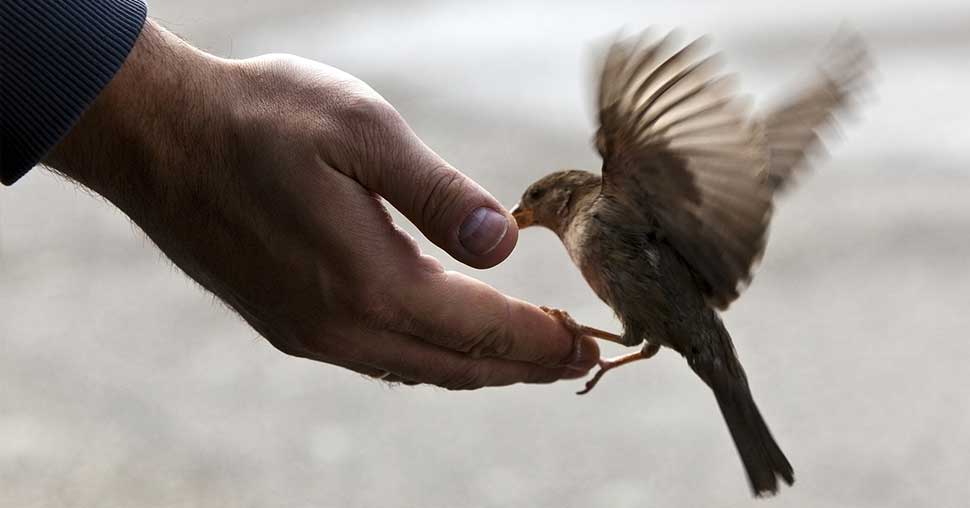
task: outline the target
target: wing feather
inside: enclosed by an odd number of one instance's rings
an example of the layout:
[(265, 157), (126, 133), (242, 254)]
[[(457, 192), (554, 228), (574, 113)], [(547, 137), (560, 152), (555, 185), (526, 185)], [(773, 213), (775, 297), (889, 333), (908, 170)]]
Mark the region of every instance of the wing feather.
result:
[(809, 168), (806, 159), (810, 153), (824, 154), (820, 131), (833, 124), (835, 112), (849, 108), (852, 97), (856, 96), (865, 84), (864, 77), (871, 64), (866, 48), (860, 37), (850, 32), (842, 32), (830, 44), (826, 57), (821, 61), (815, 74), (799, 92), (770, 111), (765, 116), (765, 138), (769, 148), (769, 163), (766, 169), (766, 183), (776, 191), (785, 190), (791, 183), (795, 175)]
[(833, 111), (844, 104), (848, 95), (847, 76), (856, 76), (860, 52), (847, 52), (848, 62), (836, 71), (819, 73), (824, 77), (759, 121), (751, 118), (745, 99), (735, 95), (736, 77), (719, 73), (721, 57), (706, 54), (707, 39), (701, 38), (679, 46), (674, 31), (654, 41), (645, 35), (613, 43), (605, 58), (598, 91), (600, 126), (595, 142), (604, 160), (603, 192), (641, 214), (641, 219), (657, 224), (663, 234), (693, 270), (710, 305), (725, 309), (751, 280), (753, 268), (764, 252), (774, 192), (786, 184), (810, 147), (818, 144), (818, 128), (831, 120)]

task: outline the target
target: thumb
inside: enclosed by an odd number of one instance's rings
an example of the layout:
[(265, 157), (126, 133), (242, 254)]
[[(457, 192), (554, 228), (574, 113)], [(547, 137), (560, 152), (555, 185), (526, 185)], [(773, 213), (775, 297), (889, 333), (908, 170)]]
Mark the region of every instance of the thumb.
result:
[(366, 148), (370, 153), (358, 153), (359, 160), (353, 165), (356, 179), (370, 190), (382, 196), (419, 228), (425, 236), (456, 259), (475, 268), (487, 268), (498, 264), (510, 254), (517, 240), (517, 226), (511, 216), (499, 202), (474, 181), (454, 168), (423, 143), (394, 109), (386, 102), (378, 100), (377, 105), (367, 128), (356, 132), (372, 139), (363, 139), (356, 151)]

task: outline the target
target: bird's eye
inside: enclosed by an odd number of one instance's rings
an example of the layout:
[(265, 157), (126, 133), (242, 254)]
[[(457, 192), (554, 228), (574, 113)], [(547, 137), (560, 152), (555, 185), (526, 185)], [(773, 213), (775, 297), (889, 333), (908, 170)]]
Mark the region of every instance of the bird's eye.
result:
[(536, 200), (540, 198), (541, 198), (545, 191), (545, 189), (540, 188), (536, 188), (531, 190), (528, 194), (528, 198), (531, 200)]

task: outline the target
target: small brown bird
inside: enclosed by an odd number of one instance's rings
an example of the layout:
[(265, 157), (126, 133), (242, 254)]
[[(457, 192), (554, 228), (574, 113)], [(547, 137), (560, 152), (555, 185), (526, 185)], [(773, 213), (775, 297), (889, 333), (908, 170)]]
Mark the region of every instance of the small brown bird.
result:
[(579, 170), (558, 171), (530, 185), (512, 212), (520, 228), (541, 225), (556, 233), (596, 294), (613, 309), (624, 327), (622, 336), (576, 324), (565, 312), (546, 308), (576, 333), (613, 341), (628, 347), (646, 342), (639, 352), (599, 363), (601, 368), (580, 393), (587, 393), (609, 369), (652, 356), (664, 345), (683, 355), (694, 372), (712, 389), (733, 438), (755, 496), (778, 492), (778, 476), (790, 485), (794, 482), (793, 468), (773, 438), (754, 401), (731, 339), (716, 311), (726, 309), (752, 277), (752, 270), (764, 251), (773, 198), (805, 164), (807, 152), (817, 145), (819, 129), (832, 121), (833, 111), (846, 105), (867, 65), (865, 50), (857, 37), (838, 37), (815, 78), (806, 83), (799, 94), (762, 116), (749, 115), (732, 90), (733, 78), (718, 74), (716, 56), (703, 57), (704, 38), (679, 47), (671, 33), (655, 41), (646, 34), (614, 43), (608, 51), (599, 80), (598, 105), (600, 126), (594, 141), (603, 159), (602, 176)]

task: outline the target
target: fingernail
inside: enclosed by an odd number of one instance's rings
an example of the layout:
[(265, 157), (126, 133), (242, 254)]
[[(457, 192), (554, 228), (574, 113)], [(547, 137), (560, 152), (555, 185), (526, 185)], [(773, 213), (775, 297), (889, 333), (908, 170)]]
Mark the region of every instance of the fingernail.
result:
[(459, 241), (466, 250), (476, 255), (484, 255), (490, 252), (502, 241), (508, 230), (509, 222), (506, 216), (490, 208), (481, 207), (471, 212), (459, 228)]
[(587, 362), (584, 357), (585, 348), (583, 348), (582, 343), (583, 342), (581, 338), (577, 338), (574, 342), (570, 360), (567, 367), (576, 370), (588, 369)]
[(573, 348), (571, 361), (567, 367), (575, 371), (588, 372), (597, 362), (599, 358), (599, 353), (596, 347), (587, 347), (583, 338), (575, 341)]

